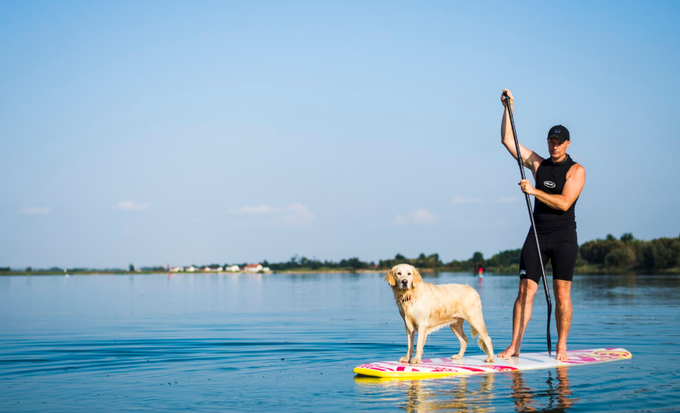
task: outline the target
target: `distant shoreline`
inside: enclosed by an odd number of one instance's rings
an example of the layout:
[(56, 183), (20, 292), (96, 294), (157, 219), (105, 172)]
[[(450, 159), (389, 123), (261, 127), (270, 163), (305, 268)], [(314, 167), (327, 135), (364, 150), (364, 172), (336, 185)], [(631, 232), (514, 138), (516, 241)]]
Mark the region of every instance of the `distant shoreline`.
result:
[[(240, 275), (247, 276), (268, 274), (363, 274), (385, 273), (390, 270), (386, 268), (374, 269), (306, 269), (282, 270), (263, 272), (236, 272), (220, 271), (170, 272), (173, 276), (190, 275)], [(5, 276), (83, 276), (112, 275), (137, 275), (170, 274), (166, 271), (117, 271), (94, 270), (90, 271), (59, 272), (51, 271), (0, 271), (0, 277)], [(680, 275), (680, 268), (649, 271), (635, 271), (629, 270), (616, 271), (609, 268), (599, 268), (595, 266), (576, 267), (574, 274), (594, 276), (603, 275)], [(501, 268), (487, 268), (483, 275), (502, 276), (516, 276), (519, 269)], [(472, 275), (477, 275), (472, 271), (459, 271), (448, 268), (418, 268), (420, 273), (468, 273)], [(553, 275), (548, 270), (547, 275)]]
[[(287, 262), (271, 263), (265, 261), (255, 264), (227, 265), (212, 264), (207, 266), (171, 267), (165, 265), (136, 267), (130, 264), (128, 271), (122, 268), (92, 269), (88, 267), (35, 269), (28, 265), (24, 270), (14, 270), (9, 266), (0, 267), (0, 275), (68, 275), (148, 274), (245, 274), (268, 273), (278, 274), (353, 273), (385, 273), (396, 264), (409, 263), (425, 273), (448, 272), (475, 274), (480, 267), (488, 275), (518, 275), (521, 258), (521, 249), (501, 251), (486, 260), (481, 252), (475, 252), (470, 259), (459, 261), (443, 262), (437, 253), (426, 255), (422, 253), (416, 258), (409, 258), (397, 253), (393, 259), (365, 262), (355, 257), (334, 262), (295, 256)], [(680, 275), (680, 238), (660, 238), (647, 241), (635, 239), (631, 233), (625, 233), (618, 239), (609, 234), (606, 238), (586, 242), (579, 247), (574, 274), (579, 275)], [(546, 269), (547, 275), (553, 271), (549, 262)]]

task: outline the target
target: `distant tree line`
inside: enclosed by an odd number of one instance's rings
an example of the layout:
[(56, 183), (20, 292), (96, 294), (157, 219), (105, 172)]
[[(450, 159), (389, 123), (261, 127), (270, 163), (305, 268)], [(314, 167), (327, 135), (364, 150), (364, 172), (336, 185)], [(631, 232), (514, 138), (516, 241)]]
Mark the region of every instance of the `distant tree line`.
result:
[(643, 271), (666, 271), (680, 268), (680, 236), (676, 238), (661, 238), (648, 241), (636, 240), (631, 233), (627, 233), (617, 239), (609, 233), (606, 238), (587, 242), (582, 245), (579, 250), (581, 256), (588, 264), (611, 271), (623, 271), (630, 270), (638, 272)]
[[(576, 266), (576, 272), (590, 274), (632, 272), (665, 272), (680, 273), (680, 236), (676, 238), (662, 238), (649, 241), (636, 240), (630, 232), (617, 239), (610, 234), (605, 238), (587, 242), (580, 246)], [(270, 263), (266, 261), (262, 264), (276, 271), (307, 270), (317, 271), (322, 270), (387, 270), (400, 263), (408, 263), (420, 269), (462, 272), (476, 271), (480, 266), (487, 272), (514, 274), (519, 271), (521, 249), (503, 250), (486, 260), (481, 252), (476, 252), (468, 260), (443, 262), (437, 254), (426, 255), (422, 253), (416, 258), (408, 258), (399, 253), (392, 259), (379, 260), (377, 264), (373, 262), (364, 262), (356, 258), (344, 259), (338, 262), (318, 260), (295, 256), (285, 263)], [(551, 272), (551, 266), (549, 262), (547, 270)]]
[(330, 270), (363, 270), (375, 268), (375, 262), (364, 262), (357, 258), (342, 259), (338, 262), (328, 261), (322, 261), (315, 258), (300, 257), (295, 254), (289, 261), (280, 263), (270, 263), (266, 260), (260, 264), (264, 267), (268, 267), (274, 271), (308, 270), (313, 270), (313, 271), (329, 269)]
[[(589, 241), (580, 246), (576, 266), (576, 272), (582, 274), (621, 273), (630, 272), (669, 273), (680, 274), (680, 236), (676, 238), (661, 238), (648, 241), (638, 240), (630, 233), (625, 233), (618, 239), (610, 234), (604, 239)], [(337, 262), (304, 257), (296, 255), (286, 262), (272, 263), (265, 260), (262, 265), (276, 271), (359, 271), (372, 270), (385, 271), (400, 263), (408, 263), (420, 269), (429, 270), (461, 272), (473, 272), (482, 266), (486, 272), (513, 274), (518, 273), (521, 249), (503, 250), (486, 260), (481, 252), (476, 252), (468, 260), (443, 262), (437, 254), (426, 255), (422, 253), (416, 258), (408, 258), (400, 254), (391, 259), (367, 262), (362, 261), (358, 258), (343, 259)], [(41, 272), (93, 272), (98, 271), (85, 268), (62, 269), (54, 267), (49, 270), (37, 270)], [(141, 267), (142, 272), (163, 272), (167, 270), (167, 266)], [(35, 271), (29, 266), (23, 271), (14, 271), (9, 267), (0, 267), (0, 273), (21, 272), (30, 273)], [(119, 273), (125, 271), (118, 269), (108, 269), (103, 272)], [(135, 271), (135, 267), (130, 263), (129, 272)], [(245, 268), (245, 262), (239, 266)], [(218, 263), (210, 266), (219, 267)], [(550, 264), (547, 271), (551, 271)]]
[(416, 258), (408, 258), (399, 253), (393, 259), (379, 260), (378, 264), (374, 262), (365, 262), (356, 257), (347, 259), (343, 259), (337, 262), (331, 261), (322, 261), (315, 258), (310, 259), (306, 257), (293, 256), (289, 261), (280, 263), (271, 263), (265, 260), (262, 265), (270, 268), (274, 271), (281, 271), (310, 270), (314, 271), (327, 270), (359, 271), (360, 270), (387, 270), (400, 263), (408, 263), (420, 269), (455, 271), (472, 271), (477, 263), (484, 260), (481, 253), (477, 252), (469, 260), (459, 261), (452, 261), (448, 263), (442, 262), (438, 254), (425, 255), (423, 252)]

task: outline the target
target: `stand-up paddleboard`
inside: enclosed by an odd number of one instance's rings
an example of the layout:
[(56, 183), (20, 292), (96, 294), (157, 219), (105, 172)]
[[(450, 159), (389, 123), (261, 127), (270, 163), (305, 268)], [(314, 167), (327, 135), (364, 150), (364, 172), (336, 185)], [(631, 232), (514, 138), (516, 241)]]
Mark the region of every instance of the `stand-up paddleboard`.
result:
[(633, 358), (632, 354), (624, 348), (596, 348), (598, 349), (574, 350), (567, 351), (570, 360), (564, 361), (557, 361), (554, 357), (550, 357), (547, 352), (535, 353), (523, 353), (518, 357), (503, 359), (496, 358), (495, 363), (484, 363), (485, 355), (465, 357), (460, 360), (453, 360), (446, 358), (423, 359), (421, 364), (413, 365), (396, 361), (387, 361), (362, 364), (353, 369), (356, 374), (364, 376), (384, 378), (416, 379), (485, 373), (506, 372), (549, 368), (600, 363)]

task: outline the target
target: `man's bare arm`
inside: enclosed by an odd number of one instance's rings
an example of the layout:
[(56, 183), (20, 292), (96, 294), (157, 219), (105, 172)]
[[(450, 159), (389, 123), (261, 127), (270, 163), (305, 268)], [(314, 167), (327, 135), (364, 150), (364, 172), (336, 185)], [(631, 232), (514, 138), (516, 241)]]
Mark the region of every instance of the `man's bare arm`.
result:
[[(512, 129), (509, 113), (508, 103), (512, 111), (514, 99), (508, 89), (504, 89), (501, 98), (504, 107), (504, 111), (501, 126), (501, 139), (503, 144), (511, 155), (516, 159), (518, 158), (515, 140)], [(535, 176), (538, 167), (544, 159), (532, 151), (526, 148), (520, 142), (519, 146), (522, 157), (522, 164), (526, 167), (530, 169)], [(507, 93), (508, 98), (506, 101), (504, 94)]]
[(567, 211), (578, 198), (584, 186), (586, 177), (585, 170), (581, 165), (576, 164), (572, 166), (567, 174), (567, 178), (561, 194), (549, 194), (535, 188), (531, 184), (529, 180), (522, 180), (520, 184), (522, 191), (537, 198), (541, 202), (554, 209), (562, 211)]

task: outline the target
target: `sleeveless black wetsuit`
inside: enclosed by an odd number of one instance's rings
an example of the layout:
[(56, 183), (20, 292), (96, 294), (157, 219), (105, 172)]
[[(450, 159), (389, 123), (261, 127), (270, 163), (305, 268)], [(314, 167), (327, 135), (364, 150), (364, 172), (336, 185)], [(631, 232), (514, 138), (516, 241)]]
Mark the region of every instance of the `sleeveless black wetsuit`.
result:
[[(534, 217), (544, 266), (551, 259), (553, 270), (553, 279), (558, 279), (571, 281), (578, 252), (578, 245), (576, 232), (575, 211), (576, 200), (566, 212), (554, 209), (535, 198), (534, 209)], [(549, 158), (541, 163), (536, 174), (536, 188), (549, 194), (561, 194), (566, 181), (566, 175), (570, 168), (576, 163), (567, 155), (565, 160), (556, 164)], [(531, 279), (538, 283), (542, 273), (538, 256), (533, 230), (530, 229), (521, 252), (520, 267), (520, 278), (526, 278)]]

